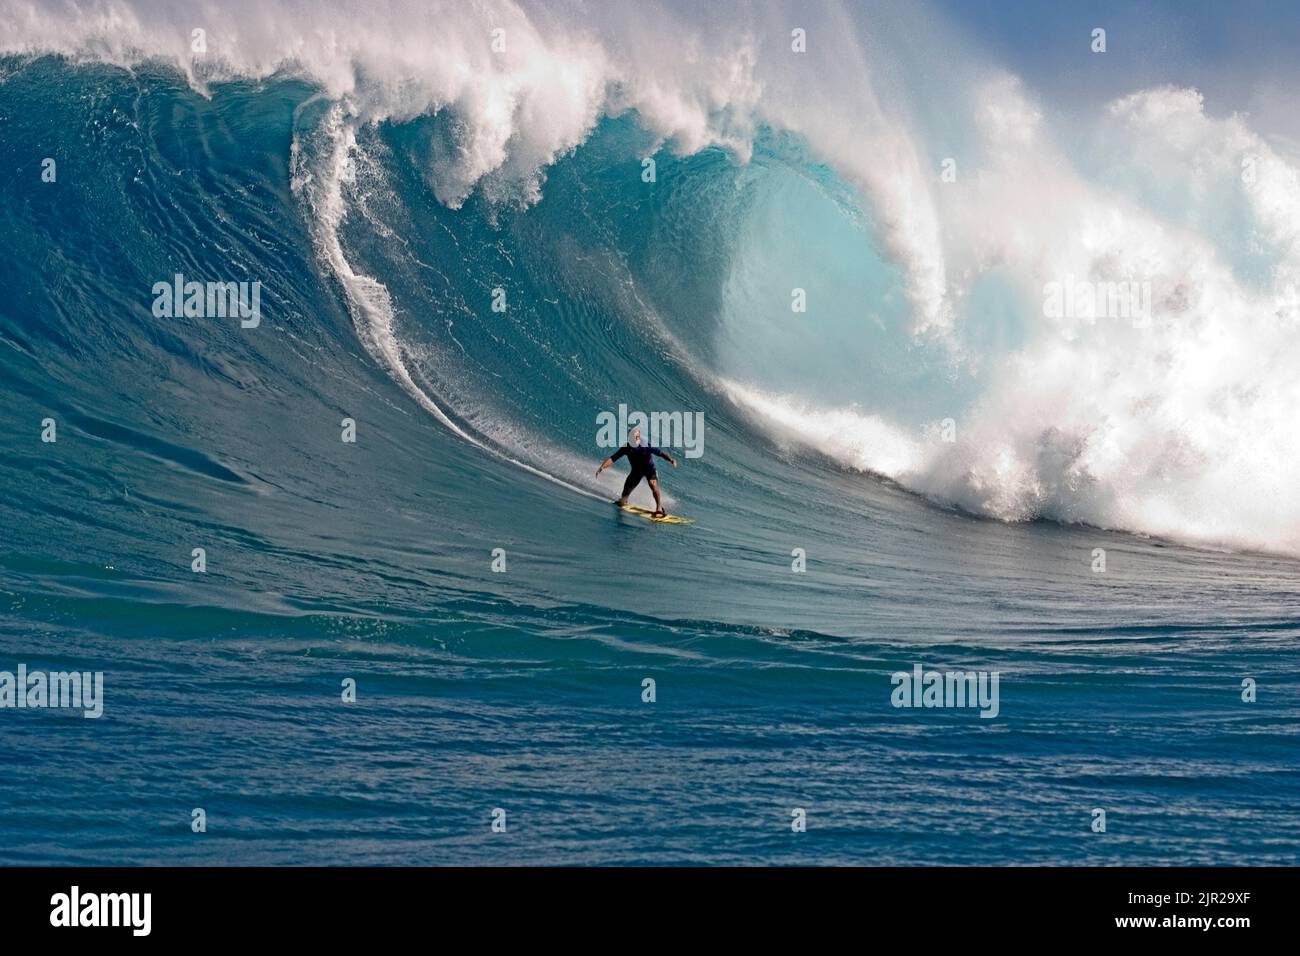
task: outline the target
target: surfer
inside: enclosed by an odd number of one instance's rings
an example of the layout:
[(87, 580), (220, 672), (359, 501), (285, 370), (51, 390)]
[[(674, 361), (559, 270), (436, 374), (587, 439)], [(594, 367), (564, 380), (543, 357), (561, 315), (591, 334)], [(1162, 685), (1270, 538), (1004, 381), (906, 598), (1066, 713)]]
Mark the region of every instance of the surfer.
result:
[(631, 467), (631, 471), (624, 485), (621, 496), (616, 503), (621, 507), (626, 505), (630, 494), (644, 477), (647, 481), (655, 499), (656, 509), (653, 516), (657, 518), (667, 516), (662, 505), (653, 455), (666, 460), (675, 467), (679, 464), (671, 455), (653, 446), (641, 446), (641, 430), (637, 428), (632, 431), (629, 443), (624, 445), (601, 463), (596, 472), (597, 478), (607, 468), (611, 467), (614, 461), (626, 456)]

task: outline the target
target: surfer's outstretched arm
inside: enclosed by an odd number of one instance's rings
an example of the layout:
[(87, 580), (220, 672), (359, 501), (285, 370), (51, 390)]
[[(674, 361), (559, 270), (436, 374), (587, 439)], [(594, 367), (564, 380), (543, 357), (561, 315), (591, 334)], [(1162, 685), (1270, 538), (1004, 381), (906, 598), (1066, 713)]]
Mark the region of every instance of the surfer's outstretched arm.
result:
[(651, 453), (668, 461), (676, 468), (679, 462), (671, 455), (657, 448), (652, 448)]
[(596, 474), (597, 478), (607, 468), (611, 467), (613, 462), (626, 455), (628, 446), (624, 445), (617, 450), (612, 456), (606, 458), (597, 469)]

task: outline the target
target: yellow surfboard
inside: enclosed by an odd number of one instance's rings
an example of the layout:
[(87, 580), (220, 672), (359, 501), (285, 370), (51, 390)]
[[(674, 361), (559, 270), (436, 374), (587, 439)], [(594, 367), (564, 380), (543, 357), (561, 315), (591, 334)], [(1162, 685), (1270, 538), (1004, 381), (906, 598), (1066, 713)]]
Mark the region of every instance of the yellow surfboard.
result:
[(667, 515), (660, 517), (655, 517), (652, 510), (630, 505), (620, 506), (623, 511), (637, 515), (657, 523), (684, 524), (693, 523), (693, 519), (686, 518), (674, 515)]

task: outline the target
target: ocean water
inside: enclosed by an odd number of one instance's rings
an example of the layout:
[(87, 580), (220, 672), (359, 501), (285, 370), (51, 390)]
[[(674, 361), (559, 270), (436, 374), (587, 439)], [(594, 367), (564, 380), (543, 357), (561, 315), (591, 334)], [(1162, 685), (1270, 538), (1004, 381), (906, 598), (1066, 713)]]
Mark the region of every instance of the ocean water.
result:
[[(159, 864), (1288, 864), (1300, 848), (1298, 517), (1294, 304), (1281, 297), (1300, 260), (1286, 216), (1300, 209), (1294, 161), (1177, 88), (1133, 93), (1098, 122), (1143, 121), (1148, 141), (1061, 162), (1050, 123), (1019, 84), (995, 75), (977, 101), (927, 100), (983, 173), (979, 186), (946, 195), (918, 173), (953, 144), (925, 137), (927, 110), (900, 125), (887, 88), (865, 98), (856, 67), (877, 42), (848, 9), (820, 14), (847, 50), (831, 80), (804, 63), (800, 96), (847, 88), (810, 114), (740, 33), (679, 64), (670, 26), (715, 39), (719, 24), (673, 9), (647, 27), (616, 4), (579, 30), (579, 7), (384, 6), (368, 21), (330, 7), (233, 7), (196, 55), (183, 5), (138, 6), (109, 34), (98, 15), (4, 4), (0, 102), (0, 670), (103, 672), (103, 717), (66, 709), (0, 709), (0, 863)], [(597, 416), (620, 407), (704, 415), (702, 454), (659, 468), (669, 507), (695, 523), (657, 526), (611, 508), (622, 467), (595, 479)], [(1094, 275), (1129, 255), (1153, 284), (1152, 326), (1043, 318), (1042, 277)], [(894, 707), (892, 675), (915, 668), (997, 672), (998, 709)], [(154, 284), (186, 280), (260, 282), (260, 319), (156, 316)], [(1241, 151), (1259, 158), (1260, 194), (1232, 192)], [(498, 14), (512, 43), (498, 62), (487, 38)], [(999, 189), (1052, 169), (1038, 196)], [(745, 7), (751, 32), (784, 14)]]

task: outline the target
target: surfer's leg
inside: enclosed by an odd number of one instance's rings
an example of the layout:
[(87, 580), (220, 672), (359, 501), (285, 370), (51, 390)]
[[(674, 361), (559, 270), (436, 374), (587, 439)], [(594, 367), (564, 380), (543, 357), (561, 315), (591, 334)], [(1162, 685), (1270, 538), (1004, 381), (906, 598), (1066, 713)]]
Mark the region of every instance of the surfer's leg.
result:
[(622, 506), (626, 504), (631, 493), (639, 483), (642, 476), (636, 473), (632, 473), (627, 478), (624, 485), (621, 496), (617, 503)]
[(666, 514), (663, 508), (660, 495), (657, 478), (651, 478), (647, 480), (654, 497), (656, 506), (655, 515), (662, 516)]

